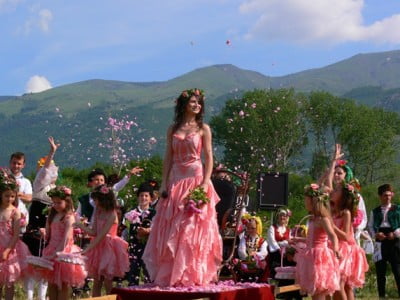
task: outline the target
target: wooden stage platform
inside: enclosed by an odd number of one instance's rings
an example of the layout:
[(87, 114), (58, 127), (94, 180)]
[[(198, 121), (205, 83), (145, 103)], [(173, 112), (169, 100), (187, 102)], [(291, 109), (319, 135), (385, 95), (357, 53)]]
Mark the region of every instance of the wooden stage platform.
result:
[(233, 284), (222, 282), (217, 284), (211, 285), (204, 287), (193, 287), (171, 288), (163, 288), (148, 286), (140, 286), (125, 288), (114, 288), (111, 293), (117, 295), (117, 299), (122, 300), (132, 299), (139, 300), (192, 300), (196, 299), (211, 300), (240, 300), (244, 299), (259, 300), (273, 300), (274, 298), (273, 286), (266, 284), (244, 283)]

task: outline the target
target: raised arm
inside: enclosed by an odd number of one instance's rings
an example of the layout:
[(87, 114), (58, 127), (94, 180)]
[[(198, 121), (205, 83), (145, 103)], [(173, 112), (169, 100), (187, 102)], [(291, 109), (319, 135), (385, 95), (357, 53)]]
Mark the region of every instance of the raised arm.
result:
[(212, 136), (210, 128), (207, 124), (203, 124), (203, 143), (204, 165), (204, 174), (203, 181), (201, 185), (204, 189), (206, 192), (209, 184), (212, 172), (213, 164), (212, 140)]
[(113, 188), (114, 191), (118, 192), (124, 188), (129, 181), (131, 176), (134, 175), (136, 175), (143, 171), (145, 169), (138, 167), (140, 166), (136, 166), (130, 170), (129, 171), (121, 180), (114, 184), (112, 188)]
[(341, 158), (344, 154), (342, 152), (341, 145), (339, 144), (335, 144), (335, 151), (333, 156), (331, 162), (326, 178), (324, 183), (325, 185), (330, 191), (333, 190), (333, 181), (336, 164), (337, 160)]
[(46, 158), (44, 165), (45, 168), (48, 168), (50, 165), (54, 157), (54, 155), (60, 145), (61, 144), (56, 144), (53, 137), (50, 136), (48, 139), (50, 145), (50, 149), (49, 153)]
[(53, 137), (49, 137), (48, 139), (50, 146), (50, 150), (48, 155), (47, 156), (43, 166), (37, 173), (33, 183), (33, 190), (36, 194), (37, 193), (50, 184), (51, 184), (52, 179), (53, 181), (55, 176), (53, 173), (58, 172), (58, 170), (55, 166), (51, 167), (52, 161), (54, 157), (55, 153), (60, 145), (61, 144), (56, 144)]

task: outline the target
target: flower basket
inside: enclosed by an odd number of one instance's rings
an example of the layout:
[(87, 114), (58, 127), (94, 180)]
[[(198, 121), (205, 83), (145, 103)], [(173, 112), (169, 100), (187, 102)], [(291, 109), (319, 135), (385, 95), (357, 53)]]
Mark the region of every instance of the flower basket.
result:
[[(283, 247), (281, 251), (281, 266), (275, 268), (276, 273), (275, 278), (278, 279), (288, 279), (292, 280), (295, 279), (296, 273), (296, 266), (283, 266), (283, 258), (286, 252), (286, 247)], [(299, 228), (302, 228), (302, 223), (310, 217), (312, 215), (308, 215), (304, 217), (298, 222), (300, 223), (296, 225), (294, 233), (294, 237), (298, 237), (299, 232)], [(306, 244), (302, 242), (298, 242), (294, 247), (296, 250), (300, 250), (305, 248)]]
[(38, 267), (46, 269), (53, 270), (54, 266), (53, 260), (52, 262), (51, 260), (41, 257), (39, 257), (30, 255), (26, 257), (26, 262), (36, 267)]
[(57, 255), (56, 260), (60, 262), (73, 264), (78, 265), (85, 265), (87, 258), (79, 253), (73, 253), (57, 252), (56, 255)]

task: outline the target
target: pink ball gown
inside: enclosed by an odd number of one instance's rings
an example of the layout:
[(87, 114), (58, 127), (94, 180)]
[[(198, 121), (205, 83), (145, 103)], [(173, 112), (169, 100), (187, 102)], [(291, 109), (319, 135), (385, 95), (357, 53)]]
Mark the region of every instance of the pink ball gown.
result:
[[(54, 269), (52, 270), (43, 269), (42, 272), (43, 276), (49, 283), (57, 285), (60, 290), (62, 287), (63, 283), (71, 286), (78, 287), (82, 286), (84, 284), (87, 273), (84, 266), (68, 263), (58, 261), (54, 259)], [(65, 216), (63, 220), (58, 221), (54, 221), (51, 223), (50, 234), (50, 239), (49, 243), (43, 251), (43, 256), (51, 256), (55, 255), (58, 247), (63, 241), (66, 227), (65, 224), (66, 218), (73, 218), (75, 217), (71, 214)], [(74, 245), (73, 236), (73, 230), (68, 237), (63, 252), (68, 253), (76, 253), (82, 251), (78, 246)]]
[[(107, 235), (93, 248), (89, 250), (86, 254), (88, 258), (86, 262), (86, 268), (90, 277), (98, 280), (102, 276), (107, 279), (112, 279), (115, 277), (124, 277), (125, 273), (129, 271), (129, 266), (128, 243), (117, 235), (118, 224), (114, 223), (111, 227)], [(96, 232), (100, 233), (106, 224), (110, 213), (116, 214), (116, 212), (101, 212), (98, 208), (95, 215), (96, 221)], [(100, 215), (107, 217), (99, 218)]]
[[(7, 260), (0, 261), (0, 286), (9, 285), (17, 281), (22, 276), (23, 272), (27, 269), (28, 265), (25, 261), (26, 256), (30, 255), (28, 247), (20, 240), (18, 240), (14, 248), (10, 252)], [(0, 253), (2, 253), (8, 246), (13, 237), (13, 217), (17, 210), (16, 208), (11, 212), (11, 217), (7, 220), (0, 220)]]
[(307, 248), (303, 250), (299, 250), (295, 255), (295, 259), (297, 263), (296, 268), (296, 281), (300, 286), (302, 292), (305, 292), (311, 295), (332, 295), (335, 291), (340, 289), (340, 277), (338, 265), (338, 261), (332, 249), (328, 247), (327, 239), (327, 235), (323, 227), (317, 225), (320, 219), (315, 217), (309, 220), (309, 224), (307, 238)]
[(203, 168), (201, 160), (202, 138), (199, 133), (193, 133), (183, 138), (173, 134), (172, 147), (173, 151), (172, 166), (169, 174), (168, 191), (168, 199), (162, 199), (158, 202), (151, 232), (144, 252), (143, 259), (150, 276), (156, 285), (163, 286), (179, 286), (204, 285), (217, 280), (217, 272), (222, 262), (222, 243), (218, 228), (215, 207), (219, 199), (212, 184), (209, 182), (207, 195), (211, 202), (202, 207), (202, 213), (194, 213), (185, 209), (186, 199), (189, 191), (199, 186), (203, 179)]

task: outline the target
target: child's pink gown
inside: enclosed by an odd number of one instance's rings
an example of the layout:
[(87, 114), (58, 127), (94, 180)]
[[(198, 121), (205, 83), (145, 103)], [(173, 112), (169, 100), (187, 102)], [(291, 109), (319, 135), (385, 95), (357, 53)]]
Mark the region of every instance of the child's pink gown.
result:
[[(107, 235), (93, 248), (86, 253), (87, 258), (86, 267), (90, 278), (98, 279), (102, 276), (106, 279), (112, 280), (115, 277), (124, 277), (126, 272), (128, 272), (130, 267), (128, 251), (128, 243), (117, 235), (118, 224), (114, 223), (111, 227)], [(97, 210), (95, 215), (96, 221), (96, 232), (99, 234), (107, 223), (107, 218), (97, 218), (101, 214), (109, 214), (108, 212), (104, 213)]]
[(151, 232), (144, 252), (143, 259), (151, 278), (157, 286), (179, 286), (204, 285), (217, 280), (217, 272), (222, 260), (222, 243), (218, 228), (215, 207), (219, 199), (212, 184), (209, 182), (207, 195), (211, 202), (204, 206), (200, 214), (185, 210), (186, 198), (190, 190), (199, 186), (203, 179), (203, 168), (201, 160), (202, 138), (199, 133), (193, 133), (183, 138), (173, 134), (172, 140), (173, 156), (172, 167), (169, 175), (168, 190), (168, 198), (159, 200), (156, 208), (157, 212), (154, 218)]
[(351, 235), (349, 243), (351, 248), (351, 272), (350, 276), (346, 282), (346, 284), (354, 288), (360, 288), (364, 286), (365, 280), (365, 274), (369, 268), (368, 262), (364, 251), (357, 243), (354, 237), (353, 228), (351, 226)]
[[(7, 260), (3, 261), (0, 258), (0, 285), (10, 285), (17, 281), (22, 275), (28, 266), (25, 260), (26, 256), (30, 255), (28, 247), (20, 240), (18, 240), (13, 250), (10, 251), (9, 255)], [(9, 244), (13, 237), (13, 219), (17, 209), (15, 208), (11, 214), (11, 218), (7, 220), (0, 220), (0, 253), (2, 254)]]
[(307, 237), (307, 248), (296, 253), (295, 258), (297, 263), (296, 268), (296, 282), (300, 285), (302, 293), (305, 292), (311, 295), (322, 294), (326, 295), (331, 294), (340, 289), (340, 276), (338, 266), (338, 261), (332, 249), (328, 247), (327, 239), (327, 235), (322, 226), (316, 226), (315, 222), (320, 218), (310, 219)]
[[(338, 236), (339, 246), (339, 251), (340, 255), (339, 264), (339, 270), (341, 278), (342, 281), (346, 282), (350, 277), (352, 273), (352, 266), (351, 247), (349, 241), (341, 240)], [(343, 221), (344, 221), (342, 217), (338, 216), (333, 218), (333, 221), (336, 226), (342, 231), (344, 226)], [(350, 238), (351, 233), (349, 233), (349, 237), (348, 237), (350, 240), (351, 236)]]
[[(84, 266), (62, 262), (53, 259), (54, 263), (54, 270), (41, 269), (41, 274), (49, 283), (57, 285), (60, 290), (63, 283), (70, 286), (79, 287), (84, 284), (87, 273)], [(54, 256), (58, 248), (64, 237), (66, 227), (65, 224), (66, 218), (74, 218), (72, 214), (70, 214), (65, 216), (63, 220), (58, 221), (54, 221), (51, 223), (50, 234), (50, 239), (49, 243), (43, 251), (43, 256)], [(81, 248), (75, 245), (73, 239), (73, 232), (71, 229), (71, 233), (68, 238), (63, 252), (68, 253), (76, 253), (81, 251)]]

